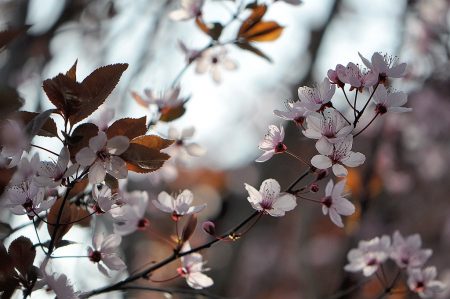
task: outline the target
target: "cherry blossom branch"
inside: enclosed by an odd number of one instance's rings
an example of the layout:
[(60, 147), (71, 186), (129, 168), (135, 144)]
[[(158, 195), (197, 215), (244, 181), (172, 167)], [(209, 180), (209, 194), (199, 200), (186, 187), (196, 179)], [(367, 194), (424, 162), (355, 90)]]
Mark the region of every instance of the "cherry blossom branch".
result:
[(214, 239), (204, 244), (187, 251), (181, 253), (176, 250), (174, 250), (172, 254), (159, 262), (142, 271), (128, 277), (118, 282), (111, 285), (96, 289), (81, 295), (80, 298), (88, 298), (92, 296), (116, 290), (120, 290), (125, 284), (135, 281), (142, 278), (147, 279), (151, 273), (176, 260), (184, 256), (201, 250), (209, 247), (225, 238), (233, 235), (255, 217), (261, 213), (259, 211), (255, 211), (255, 212), (245, 219), (242, 222), (219, 238)]
[(352, 110), (356, 110), (356, 109), (351, 103), (349, 100), (349, 99), (343, 86), (342, 89), (344, 95), (347, 102), (351, 108)]
[(340, 291), (329, 297), (326, 299), (339, 299), (344, 297), (357, 290), (367, 283), (371, 281), (372, 280), (371, 278), (367, 278), (366, 280), (361, 281), (361, 282), (350, 287), (344, 290)]
[(353, 138), (357, 137), (359, 135), (367, 129), (373, 122), (377, 117), (379, 114), (380, 113), (376, 113), (375, 115), (366, 126), (357, 133), (354, 136), (353, 134)]
[[(371, 99), (372, 99), (375, 92), (379, 85), (379, 82), (378, 82), (373, 89), (372, 93), (371, 94), (365, 104), (361, 111), (359, 111), (357, 117), (356, 115), (354, 123), (353, 124), (355, 128), (359, 120), (363, 114), (368, 105), (369, 104)], [(356, 109), (355, 110), (356, 112)]]
[(314, 167), (311, 167), (303, 173), (287, 188), (286, 192), (288, 193), (292, 193), (294, 187), (303, 179), (310, 173), (312, 173), (316, 170), (315, 169)]
[(136, 286), (130, 285), (132, 286), (127, 286), (121, 287), (117, 290), (133, 290), (150, 291), (164, 293), (168, 293), (172, 295), (175, 294), (179, 294), (198, 295), (203, 296), (207, 298), (214, 298), (221, 299), (226, 297), (217, 296), (208, 292), (207, 292), (196, 290), (185, 289), (169, 288), (162, 288), (143, 286)]
[(11, 235), (16, 232), (31, 225), (33, 225), (33, 222), (29, 222), (24, 224), (23, 224), (12, 229), (6, 234), (1, 238), (0, 237), (0, 242), (2, 242)]
[(59, 154), (56, 153), (50, 150), (45, 148), (38, 145), (32, 144), (30, 142), (30, 146), (41, 149), (42, 150), (46, 151), (58, 157), (59, 157)]

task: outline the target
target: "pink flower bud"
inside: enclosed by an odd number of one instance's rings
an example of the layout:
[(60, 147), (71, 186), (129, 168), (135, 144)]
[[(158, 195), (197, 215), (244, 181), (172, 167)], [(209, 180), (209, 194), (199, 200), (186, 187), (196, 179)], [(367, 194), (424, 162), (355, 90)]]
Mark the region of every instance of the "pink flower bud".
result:
[(207, 234), (211, 235), (215, 235), (215, 224), (213, 222), (209, 221), (206, 221), (202, 223), (202, 228)]

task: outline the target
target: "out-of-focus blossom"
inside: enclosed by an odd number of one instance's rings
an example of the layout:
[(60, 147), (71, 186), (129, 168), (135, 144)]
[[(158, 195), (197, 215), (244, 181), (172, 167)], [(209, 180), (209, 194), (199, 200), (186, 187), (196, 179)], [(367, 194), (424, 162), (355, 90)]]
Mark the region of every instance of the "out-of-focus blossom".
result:
[(90, 166), (88, 177), (90, 183), (95, 184), (101, 183), (104, 179), (106, 174), (107, 173), (118, 179), (126, 178), (128, 173), (126, 162), (118, 156), (127, 150), (129, 146), (129, 139), (125, 136), (115, 136), (108, 140), (106, 135), (103, 131), (99, 131), (97, 136), (93, 137), (89, 140), (89, 146), (82, 149), (76, 154), (76, 161), (82, 166), (86, 167)]
[(184, 42), (180, 40), (179, 42), (179, 46), (183, 53), (184, 53), (186, 60), (186, 62), (190, 64), (191, 63), (201, 55), (201, 51), (193, 49), (188, 48)]
[(274, 114), (286, 120), (294, 121), (297, 126), (303, 126), (303, 124), (306, 118), (311, 112), (304, 107), (301, 103), (297, 101), (298, 102), (289, 102), (287, 107), (288, 111), (286, 111), (274, 110)]
[(328, 106), (335, 92), (335, 85), (331, 84), (328, 78), (324, 78), (324, 80), (317, 86), (313, 88), (306, 86), (300, 87), (298, 90), (298, 95), (301, 103), (304, 108), (312, 112), (322, 111), (324, 108)]
[(55, 201), (55, 198), (44, 199), (45, 195), (45, 189), (39, 187), (32, 183), (26, 183), (14, 186), (7, 190), (5, 197), (10, 201), (7, 205), (10, 208), (11, 212), (17, 215), (22, 215), (27, 214), (31, 218), (37, 214), (43, 211), (47, 210), (52, 206)]
[(320, 155), (315, 155), (311, 160), (311, 164), (315, 167), (319, 169), (327, 169), (331, 167), (334, 174), (339, 177), (346, 176), (348, 172), (344, 166), (351, 167), (356, 167), (364, 163), (365, 159), (364, 154), (357, 152), (351, 151), (353, 140), (353, 136), (348, 134), (345, 138), (334, 144), (328, 143), (329, 142), (316, 143), (316, 148)]
[(42, 275), (43, 284), (44, 282), (48, 287), (48, 289), (52, 290), (55, 294), (57, 298), (72, 299), (79, 299), (78, 292), (75, 292), (70, 282), (65, 274), (52, 272), (51, 275), (45, 268), (47, 264), (47, 261), (44, 261), (40, 268), (40, 271)]
[(355, 208), (353, 204), (348, 200), (342, 196), (346, 182), (346, 180), (340, 180), (335, 186), (332, 179), (327, 184), (325, 191), (325, 197), (321, 200), (322, 206), (322, 211), (324, 215), (329, 214), (331, 221), (339, 227), (344, 227), (341, 217), (341, 215), (347, 216), (351, 215), (355, 212)]
[(114, 233), (124, 236), (132, 233), (137, 230), (142, 230), (146, 229), (149, 225), (149, 220), (146, 218), (144, 216), (146, 212), (148, 203), (148, 196), (147, 192), (141, 191), (135, 191), (130, 193), (126, 192), (121, 192), (121, 206), (110, 210), (110, 212), (114, 220), (113, 227), (114, 225)]
[(259, 158), (254, 161), (259, 162), (264, 162), (268, 160), (275, 154), (279, 154), (285, 152), (287, 149), (286, 145), (283, 142), (285, 134), (283, 126), (278, 127), (274, 125), (270, 125), (268, 134), (266, 134), (264, 138), (260, 143), (258, 148), (264, 151), (264, 152)]
[(406, 93), (402, 92), (388, 92), (384, 85), (379, 85), (374, 94), (373, 99), (374, 103), (376, 104), (375, 108), (375, 112), (381, 114), (388, 112), (400, 113), (403, 112), (408, 112), (412, 110), (412, 108), (400, 107), (407, 103), (407, 97)]
[[(181, 262), (182, 266), (177, 269), (178, 274), (185, 278), (187, 283), (191, 288), (198, 289), (202, 289), (213, 285), (213, 280), (202, 272), (209, 270), (203, 268), (204, 264), (203, 259), (201, 254), (197, 253), (192, 253), (181, 257)], [(192, 249), (187, 241), (183, 246), (181, 252), (186, 252)]]
[(105, 238), (103, 234), (95, 234), (92, 243), (94, 248), (88, 247), (88, 254), (89, 258), (93, 263), (97, 263), (98, 268), (100, 272), (109, 277), (108, 271), (105, 266), (110, 269), (118, 271), (126, 269), (126, 265), (125, 264), (120, 257), (117, 256), (117, 251), (119, 246), (121, 242), (121, 238), (119, 235), (113, 234), (110, 235)]
[(307, 124), (307, 129), (302, 132), (307, 137), (313, 139), (318, 139), (318, 143), (328, 142), (329, 143), (335, 143), (342, 139), (351, 133), (353, 129), (352, 125), (347, 123), (345, 120), (337, 110), (333, 108), (328, 108), (322, 113), (317, 113), (315, 112), (309, 115), (306, 120)]
[(23, 153), (29, 146), (25, 131), (22, 125), (16, 121), (12, 120), (6, 120), (1, 128), (0, 137), (2, 148), (0, 153), (0, 157), (4, 158), (9, 160), (7, 167), (11, 168), (15, 166), (19, 163)]
[(249, 192), (248, 200), (254, 209), (270, 215), (276, 217), (284, 216), (286, 212), (293, 210), (297, 205), (295, 196), (291, 194), (282, 192), (280, 194), (280, 185), (276, 180), (272, 179), (267, 179), (261, 183), (259, 191), (252, 186), (248, 184), (244, 183), (245, 189)]
[(382, 55), (376, 51), (372, 56), (371, 61), (370, 61), (364, 57), (359, 53), (358, 53), (364, 64), (368, 68), (378, 77), (378, 81), (382, 83), (386, 82), (387, 78), (399, 78), (403, 76), (405, 72), (407, 64), (405, 63), (398, 64), (398, 58), (390, 56), (386, 54)]
[(375, 85), (378, 81), (378, 73), (371, 71), (362, 71), (359, 66), (351, 62), (344, 68), (340, 68), (336, 70), (338, 77), (340, 81), (351, 86), (349, 90), (357, 89), (362, 93), (363, 88), (367, 88)]
[(362, 271), (364, 276), (370, 276), (377, 271), (379, 265), (383, 263), (389, 257), (390, 247), (391, 241), (389, 236), (382, 236), (381, 238), (377, 237), (367, 241), (360, 241), (357, 249), (351, 249), (348, 255), (349, 264), (344, 267), (345, 271), (356, 272)]
[(173, 145), (163, 151), (170, 155), (174, 161), (183, 163), (188, 160), (188, 156), (198, 157), (204, 155), (206, 152), (206, 150), (198, 144), (192, 142), (188, 142), (188, 139), (192, 138), (195, 132), (195, 127), (187, 127), (180, 131), (173, 127), (170, 127), (168, 133), (168, 138), (175, 141)]
[(187, 189), (179, 194), (175, 198), (167, 193), (168, 192), (163, 191), (158, 195), (158, 199), (152, 201), (156, 208), (164, 212), (172, 214), (172, 217), (176, 220), (180, 217), (191, 214), (200, 212), (202, 210), (206, 207), (206, 204), (201, 205), (197, 206), (191, 206), (194, 198), (193, 193)]
[(445, 284), (440, 281), (436, 280), (437, 272), (435, 267), (428, 267), (424, 269), (411, 269), (407, 272), (409, 273), (407, 284), (408, 283), (409, 289), (416, 293), (422, 298), (433, 298), (440, 293), (445, 290)]
[(40, 167), (38, 171), (38, 175), (34, 179), (37, 185), (44, 187), (54, 188), (60, 185), (62, 181), (75, 173), (79, 165), (74, 164), (67, 168), (70, 160), (70, 155), (69, 151), (67, 147), (63, 147), (60, 152), (57, 162), (43, 161), (41, 162)]
[(204, 3), (204, 0), (181, 0), (181, 8), (170, 13), (169, 16), (172, 20), (179, 21), (183, 21), (191, 19), (201, 15), (201, 11)]
[(215, 48), (211, 48), (203, 52), (197, 60), (195, 71), (199, 74), (202, 74), (209, 71), (215, 83), (219, 83), (222, 81), (221, 70), (222, 68), (228, 70), (233, 70), (237, 69), (237, 65), (235, 61), (232, 60), (228, 57), (226, 47), (217, 47)]
[(170, 109), (174, 109), (174, 108), (183, 106), (188, 99), (188, 98), (184, 97), (180, 97), (180, 93), (181, 91), (180, 87), (173, 87), (175, 88), (170, 88), (162, 92), (158, 92), (154, 90), (150, 89), (145, 89), (144, 92), (145, 98), (141, 96), (135, 92), (131, 92), (133, 97), (139, 105), (147, 108), (153, 105), (157, 107), (160, 113)]
[(420, 235), (416, 234), (409, 236), (405, 239), (397, 230), (393, 235), (392, 252), (391, 250), (390, 256), (397, 264), (401, 268), (418, 268), (423, 266), (428, 259), (432, 254), (432, 249), (421, 249), (422, 244)]

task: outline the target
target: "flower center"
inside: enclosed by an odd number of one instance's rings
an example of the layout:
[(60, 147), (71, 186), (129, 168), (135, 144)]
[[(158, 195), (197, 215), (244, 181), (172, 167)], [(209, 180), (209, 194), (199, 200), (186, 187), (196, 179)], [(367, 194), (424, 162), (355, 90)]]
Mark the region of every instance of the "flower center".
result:
[(94, 251), (89, 254), (89, 258), (91, 262), (97, 263), (101, 261), (101, 252), (100, 252), (96, 250), (97, 251)]
[(327, 196), (325, 197), (321, 200), (321, 203), (328, 208), (330, 208), (332, 204), (332, 200), (331, 196)]
[(33, 203), (31, 199), (29, 198), (27, 198), (25, 202), (22, 206), (23, 206), (27, 213), (29, 213), (33, 211)]
[(374, 258), (370, 259), (367, 263), (367, 266), (372, 266), (377, 265), (377, 260)]
[(260, 205), (263, 210), (268, 210), (272, 209), (272, 205), (273, 203), (271, 199), (264, 199), (261, 203)]
[(97, 153), (97, 157), (102, 161), (104, 161), (102, 162), (106, 161), (108, 158), (109, 160), (110, 154), (104, 150), (102, 150)]
[(377, 104), (375, 108), (375, 112), (379, 114), (383, 114), (387, 112), (387, 108), (382, 104)]
[(287, 147), (281, 142), (279, 142), (275, 147), (274, 149), (276, 153), (281, 153), (286, 151)]
[(138, 222), (137, 224), (137, 228), (140, 230), (145, 230), (150, 224), (149, 220), (145, 218), (141, 218)]
[(420, 281), (419, 280), (416, 284), (416, 286), (415, 290), (418, 292), (420, 292), (424, 290), (425, 289), (425, 285), (424, 282)]

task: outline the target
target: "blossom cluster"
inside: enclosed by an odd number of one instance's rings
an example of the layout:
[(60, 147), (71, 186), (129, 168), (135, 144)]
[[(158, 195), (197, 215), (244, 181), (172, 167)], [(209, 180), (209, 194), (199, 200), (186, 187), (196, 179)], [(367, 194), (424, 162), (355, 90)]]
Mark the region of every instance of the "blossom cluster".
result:
[(345, 267), (345, 271), (358, 272), (362, 271), (364, 276), (371, 276), (389, 259), (393, 261), (401, 271), (405, 271), (408, 276), (407, 280), (407, 284), (410, 290), (416, 293), (422, 298), (433, 298), (445, 289), (445, 285), (436, 279), (437, 273), (435, 266), (423, 267), (432, 254), (432, 249), (423, 249), (420, 235), (416, 234), (405, 237), (402, 236), (400, 232), (395, 231), (391, 239), (389, 236), (385, 235), (368, 240), (360, 241), (358, 247), (349, 251), (348, 256), (349, 263)]
[[(294, 122), (296, 126), (300, 127), (303, 135), (308, 138), (315, 140), (315, 147), (318, 153), (311, 158), (309, 162), (290, 152), (284, 140), (285, 136), (285, 131), (283, 126), (270, 125), (268, 133), (260, 143), (259, 148), (264, 152), (255, 162), (263, 162), (267, 161), (277, 154), (287, 153), (313, 169), (326, 170), (331, 168), (332, 172), (336, 177), (344, 179), (335, 184), (331, 179), (325, 189), (325, 195), (320, 201), (324, 215), (329, 213), (331, 219), (338, 227), (343, 227), (341, 215), (350, 215), (354, 213), (355, 209), (354, 205), (342, 196), (349, 167), (356, 167), (362, 165), (367, 157), (362, 153), (353, 151), (354, 139), (368, 127), (377, 116), (390, 112), (406, 112), (412, 109), (403, 107), (407, 100), (406, 93), (390, 91), (390, 78), (400, 78), (405, 74), (406, 63), (398, 63), (397, 59), (377, 52), (372, 55), (371, 62), (359, 54), (366, 68), (351, 62), (345, 66), (338, 64), (335, 69), (328, 70), (328, 77), (323, 79), (319, 84), (313, 87), (303, 86), (298, 89), (298, 96), (299, 100), (288, 103), (287, 111), (274, 110), (274, 114), (282, 119)], [(269, 192), (266, 187), (261, 186), (260, 193), (265, 195), (262, 200), (258, 199), (255, 192), (246, 187), (250, 194), (249, 200), (255, 209), (264, 209), (270, 214), (280, 216), (279, 212), (274, 214), (270, 212), (272, 208), (266, 203), (275, 201), (271, 199), (279, 190), (274, 188)], [(341, 88), (351, 111), (339, 111), (334, 100), (336, 88)], [(364, 113), (371, 103), (373, 118), (361, 130), (358, 125)], [(345, 88), (355, 93), (353, 105), (350, 101)], [(358, 95), (367, 95), (367, 99), (363, 103)], [(263, 202), (263, 205), (256, 206), (255, 202)], [(352, 113), (353, 119), (346, 115)]]

